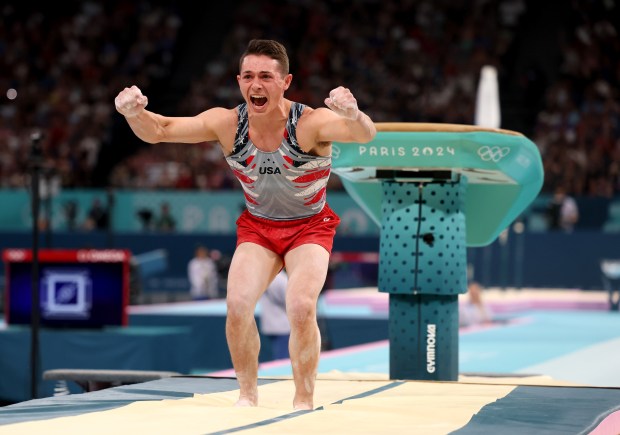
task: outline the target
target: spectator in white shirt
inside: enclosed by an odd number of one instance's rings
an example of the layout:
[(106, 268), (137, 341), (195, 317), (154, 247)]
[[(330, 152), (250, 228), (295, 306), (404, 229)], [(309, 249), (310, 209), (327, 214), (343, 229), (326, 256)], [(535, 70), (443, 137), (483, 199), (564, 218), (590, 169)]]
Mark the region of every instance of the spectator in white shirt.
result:
[(197, 300), (213, 299), (218, 297), (218, 275), (216, 265), (214, 261), (209, 255), (208, 249), (201, 245), (196, 248), (194, 258), (188, 263), (188, 277), (191, 285), (190, 292), (192, 299)]

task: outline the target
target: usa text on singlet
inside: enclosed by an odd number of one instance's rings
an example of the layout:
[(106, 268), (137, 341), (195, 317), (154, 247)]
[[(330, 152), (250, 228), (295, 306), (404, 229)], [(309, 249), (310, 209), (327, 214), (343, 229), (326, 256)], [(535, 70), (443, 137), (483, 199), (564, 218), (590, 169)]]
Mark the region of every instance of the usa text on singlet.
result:
[(290, 111), (280, 147), (276, 151), (270, 152), (261, 151), (252, 142), (249, 136), (249, 124), (246, 103), (238, 105), (238, 123), (233, 152), (225, 158), (243, 187), (247, 209), (255, 216), (276, 220), (287, 220), (308, 217), (316, 214), (322, 210), (326, 201), (326, 187), (331, 169), (331, 157), (316, 156), (307, 154), (299, 147), (296, 136), (297, 123), (305, 107), (301, 104), (293, 102)]

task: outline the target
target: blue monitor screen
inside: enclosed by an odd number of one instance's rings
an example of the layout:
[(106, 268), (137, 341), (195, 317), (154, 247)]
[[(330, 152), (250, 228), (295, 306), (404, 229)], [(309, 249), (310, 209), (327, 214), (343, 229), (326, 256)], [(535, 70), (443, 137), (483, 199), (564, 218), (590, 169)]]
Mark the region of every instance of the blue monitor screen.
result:
[[(39, 268), (40, 310), (40, 326), (57, 327), (93, 328), (115, 325), (123, 325), (125, 310), (123, 263), (40, 262)], [(31, 303), (32, 263), (28, 262), (8, 263), (7, 272), (7, 323), (12, 324), (31, 324)]]

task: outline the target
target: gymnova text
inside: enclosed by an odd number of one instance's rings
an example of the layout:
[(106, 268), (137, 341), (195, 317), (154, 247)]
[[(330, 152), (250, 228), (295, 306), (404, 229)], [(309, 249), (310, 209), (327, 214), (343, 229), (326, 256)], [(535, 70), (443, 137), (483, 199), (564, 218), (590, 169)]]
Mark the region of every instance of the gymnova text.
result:
[(436, 324), (428, 324), (427, 327), (426, 350), (427, 354), (427, 373), (435, 373), (436, 345)]

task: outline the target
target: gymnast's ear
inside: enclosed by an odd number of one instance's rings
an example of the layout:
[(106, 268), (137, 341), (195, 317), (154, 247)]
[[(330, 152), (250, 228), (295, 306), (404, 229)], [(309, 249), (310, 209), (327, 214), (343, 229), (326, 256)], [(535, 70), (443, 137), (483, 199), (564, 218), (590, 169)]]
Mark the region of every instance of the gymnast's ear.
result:
[(287, 90), (290, 86), (292, 82), (293, 75), (292, 74), (288, 74), (284, 76), (284, 90)]

